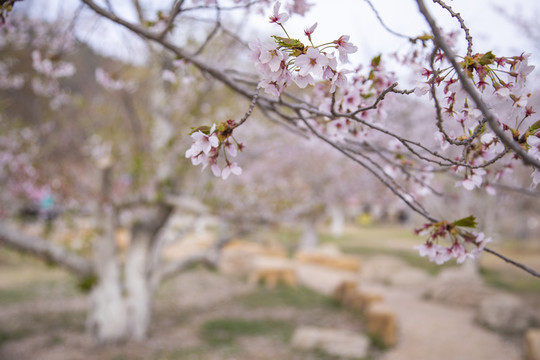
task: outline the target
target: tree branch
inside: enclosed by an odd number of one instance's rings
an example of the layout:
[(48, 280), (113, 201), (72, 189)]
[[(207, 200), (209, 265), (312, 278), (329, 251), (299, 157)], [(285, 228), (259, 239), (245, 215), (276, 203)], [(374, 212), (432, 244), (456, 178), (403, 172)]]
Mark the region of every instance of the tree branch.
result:
[(241, 231), (233, 235), (221, 237), (211, 248), (203, 252), (171, 262), (164, 264), (153, 273), (150, 281), (152, 289), (156, 289), (162, 281), (172, 277), (182, 271), (195, 264), (202, 264), (210, 268), (216, 268), (219, 263), (221, 251), (224, 246), (234, 239), (245, 234), (245, 231)]
[(484, 248), (484, 252), (485, 251), (494, 255), (498, 257), (506, 262), (511, 264), (523, 270), (536, 277), (540, 277), (540, 273), (526, 266), (511, 259), (510, 259), (503, 255), (495, 251), (488, 248)]
[(5, 224), (0, 224), (0, 244), (21, 252), (30, 254), (47, 261), (57, 264), (82, 278), (94, 274), (94, 270), (90, 261), (81, 257), (61, 246), (41, 238), (23, 234), (9, 228)]
[(496, 118), (492, 112), (483, 101), (470, 81), (463, 72), (460, 66), (456, 60), (454, 52), (443, 39), (440, 31), (435, 21), (426, 8), (423, 0), (417, 0), (418, 7), (431, 28), (434, 38), (435, 43), (445, 54), (447, 58), (451, 63), (458, 77), (463, 88), (472, 99), (478, 108), (486, 119), (489, 126), (501, 141), (505, 145), (516, 153), (522, 160), (526, 164), (532, 166), (537, 169), (540, 169), (540, 161), (530, 156), (513, 140), (508, 138), (497, 122)]

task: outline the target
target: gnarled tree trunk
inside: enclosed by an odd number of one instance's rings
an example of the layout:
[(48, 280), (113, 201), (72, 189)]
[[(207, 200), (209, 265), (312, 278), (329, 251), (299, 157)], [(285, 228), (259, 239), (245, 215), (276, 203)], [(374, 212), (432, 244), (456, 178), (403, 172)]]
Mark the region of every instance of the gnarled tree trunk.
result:
[(126, 338), (127, 328), (127, 313), (125, 309), (125, 301), (122, 295), (120, 265), (118, 259), (115, 239), (116, 223), (116, 214), (109, 201), (112, 167), (107, 163), (102, 170), (101, 196), (96, 215), (97, 224), (100, 228), (100, 235), (93, 244), (93, 264), (97, 278), (97, 282), (90, 295), (90, 306), (87, 321), (87, 327), (93, 338), (98, 343), (108, 343), (120, 341)]
[(131, 240), (129, 249), (126, 257), (125, 268), (126, 308), (128, 315), (128, 338), (137, 341), (145, 339), (148, 334), (148, 329), (150, 322), (152, 306), (153, 288), (150, 283), (153, 271), (152, 264), (151, 251), (156, 242), (159, 231), (165, 224), (173, 209), (172, 207), (164, 204), (159, 205), (146, 209), (133, 226), (131, 232)]

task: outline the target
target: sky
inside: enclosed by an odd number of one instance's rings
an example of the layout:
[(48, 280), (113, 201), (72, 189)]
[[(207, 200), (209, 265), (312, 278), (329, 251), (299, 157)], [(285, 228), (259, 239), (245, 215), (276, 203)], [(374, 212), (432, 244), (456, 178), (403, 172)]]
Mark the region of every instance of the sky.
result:
[[(310, 0), (314, 5), (312, 9), (305, 17), (294, 16), (285, 24), (290, 36), (304, 39), (303, 30), (317, 22), (318, 26), (313, 36), (316, 43), (335, 40), (341, 35), (350, 35), (351, 42), (358, 46), (358, 53), (352, 57), (353, 62), (366, 62), (380, 53), (390, 53), (408, 46), (407, 40), (391, 34), (382, 27), (366, 0)], [(534, 44), (507, 16), (517, 16), (531, 22), (540, 16), (540, 0), (449, 0), (446, 2), (462, 15), (469, 27), (475, 42), (474, 52), (485, 52), (491, 50), (497, 55), (517, 55), (523, 52), (532, 53), (530, 61), (538, 67), (540, 63), (540, 44)], [(387, 26), (396, 32), (411, 36), (417, 36), (427, 31), (427, 24), (419, 13), (415, 0), (371, 0)], [(137, 46), (135, 41), (126, 41), (129, 36), (112, 31), (109, 27), (87, 19), (86, 27), (79, 30), (79, 36), (87, 39), (103, 52), (113, 56), (132, 58)], [(269, 7), (267, 14), (250, 17), (247, 23), (255, 31), (246, 31), (239, 35), (246, 40), (253, 40), (256, 34), (262, 38), (271, 34), (283, 35), (282, 31), (274, 24), (270, 24), (267, 17), (272, 12)], [(45, 8), (38, 5), (47, 0), (28, 0), (20, 4), (34, 4), (39, 11), (39, 16), (53, 17), (62, 12), (71, 11), (80, 3), (76, 0), (48, 0)], [(443, 28), (453, 30), (459, 28), (457, 22), (440, 9), (436, 4), (430, 4), (432, 13)], [(122, 15), (133, 15), (129, 0), (111, 0), (112, 5), (121, 10)], [(238, 21), (247, 21), (238, 13)], [(157, 4), (160, 0), (155, 0), (149, 3)], [(170, 1), (161, 0), (166, 4)]]
[[(391, 34), (382, 27), (366, 1), (362, 0), (335, 0), (329, 1), (315, 0), (316, 7), (304, 18), (298, 17), (292, 18), (287, 26), (295, 29), (295, 33), (301, 32), (306, 27), (318, 21), (318, 26), (315, 35), (326, 36), (333, 36), (332, 40), (343, 34), (350, 35), (353, 43), (359, 47), (358, 55), (361, 60), (365, 61), (380, 53), (392, 52), (407, 45), (407, 41)], [(540, 44), (536, 44), (536, 48), (508, 18), (495, 9), (500, 8), (505, 9), (506, 13), (512, 15), (525, 13), (529, 20), (537, 19), (540, 15), (540, 0), (449, 0), (448, 4), (461, 14), (468, 26), (475, 41), (475, 52), (485, 52), (491, 50), (498, 55), (517, 55), (523, 52), (539, 52)], [(417, 36), (427, 31), (428, 27), (426, 22), (420, 14), (414, 0), (371, 0), (374, 6), (387, 26), (394, 31), (410, 36)], [(436, 5), (430, 3), (431, 12), (445, 29), (459, 29), (459, 24)], [(540, 56), (533, 54), (533, 62), (540, 66)], [(425, 0), (426, 4), (431, 2)]]

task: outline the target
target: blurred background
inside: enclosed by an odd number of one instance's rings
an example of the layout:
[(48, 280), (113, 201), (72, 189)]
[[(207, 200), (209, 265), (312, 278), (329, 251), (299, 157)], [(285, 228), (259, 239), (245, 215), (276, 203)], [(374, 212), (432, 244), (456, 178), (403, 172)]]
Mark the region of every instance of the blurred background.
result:
[[(223, 180), (191, 164), (184, 154), (191, 144), (189, 133), (198, 126), (242, 117), (251, 104), (181, 59), (104, 20), (77, 1), (18, 1), (0, 31), (0, 359), (467, 359), (540, 359), (540, 282), (536, 278), (486, 253), (478, 261), (440, 266), (420, 257), (413, 247), (426, 241), (413, 232), (425, 222), (374, 178), (333, 149), (256, 109), (248, 122), (233, 133), (236, 141), (246, 146), (236, 159), (244, 173)], [(481, 230), (493, 238), (492, 248), (534, 269), (540, 269), (540, 206), (538, 190), (529, 188), (530, 170), (516, 168), (512, 177), (491, 195), (479, 190), (464, 194), (455, 190), (455, 178), (445, 173), (434, 173), (435, 189), (416, 189), (416, 194), (435, 217), (457, 219), (475, 213)], [(181, 18), (173, 37), (182, 47), (223, 69), (251, 68), (247, 43), (252, 33), (273, 33), (266, 19), (270, 6), (243, 22), (243, 12), (224, 12), (218, 20), (211, 2), (198, 1)], [(405, 85), (413, 78), (395, 58), (411, 46), (407, 40), (387, 34), (366, 1), (356, 4), (317, 1), (305, 18), (291, 18), (290, 30), (299, 33), (318, 20), (321, 39), (348, 32), (359, 50), (352, 63), (368, 63), (373, 56), (389, 53), (386, 66), (404, 78)], [(534, 1), (471, 3), (457, 0), (450, 3), (468, 20), (480, 52), (492, 49), (502, 56), (531, 52), (530, 64), (538, 64), (540, 6)], [(409, 137), (433, 142), (432, 129), (421, 120), (433, 117), (430, 104), (411, 97), (400, 97), (391, 108), (398, 127)], [(427, 31), (413, 1), (405, 6), (394, 1), (372, 2), (390, 28), (412, 37)], [(159, 13), (169, 2), (105, 1), (99, 5), (148, 28), (159, 26)], [(441, 25), (458, 28), (439, 13)], [(540, 109), (538, 93), (528, 103)]]

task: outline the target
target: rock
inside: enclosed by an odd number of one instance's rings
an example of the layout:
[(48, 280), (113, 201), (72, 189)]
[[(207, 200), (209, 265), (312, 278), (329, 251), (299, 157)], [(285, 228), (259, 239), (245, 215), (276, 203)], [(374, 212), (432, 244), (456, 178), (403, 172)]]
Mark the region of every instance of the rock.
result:
[(391, 285), (400, 286), (422, 286), (428, 284), (431, 280), (430, 276), (424, 271), (416, 268), (410, 267), (412, 268), (404, 268), (394, 274), (389, 277), (388, 281)]
[(526, 348), (525, 351), (526, 360), (540, 360), (540, 329), (532, 329), (532, 328), (526, 331), (525, 338), (525, 344)]
[(345, 280), (338, 285), (333, 292), (332, 297), (338, 302), (342, 305), (346, 307), (354, 306), (354, 305), (359, 297), (358, 289), (358, 285), (356, 281), (349, 280)]
[(488, 297), (480, 303), (476, 318), (480, 323), (494, 330), (504, 332), (519, 332), (523, 331), (528, 327), (530, 319), (528, 310), (522, 300), (516, 296), (508, 294), (499, 294)]
[(366, 313), (370, 307), (377, 303), (383, 302), (383, 297), (382, 293), (376, 290), (364, 288), (366, 287), (362, 287), (359, 291), (359, 307), (355, 308)]
[(304, 350), (320, 350), (330, 355), (349, 358), (363, 358), (367, 356), (369, 348), (369, 339), (364, 335), (349, 331), (326, 328), (310, 327), (300, 327), (296, 329), (291, 342), (293, 348)]
[(243, 275), (248, 273), (253, 269), (254, 261), (257, 257), (265, 257), (286, 258), (287, 255), (285, 250), (276, 245), (265, 245), (248, 241), (234, 240), (225, 246), (220, 259), (219, 268), (221, 272), (233, 275)]
[(326, 267), (298, 262), (295, 262), (295, 266), (298, 282), (314, 291), (324, 295), (331, 296), (337, 287), (344, 281), (351, 281), (355, 280), (356, 274), (349, 271), (334, 269)]
[(475, 307), (479, 306), (480, 302), (484, 299), (495, 294), (495, 292), (487, 287), (478, 273), (469, 267), (457, 267), (445, 269), (436, 277), (424, 294), (427, 299), (435, 300), (441, 302), (454, 305), (471, 306)]
[(367, 310), (367, 316), (368, 330), (370, 334), (378, 339), (387, 347), (395, 346), (397, 342), (397, 324), (395, 312), (387, 305), (382, 303), (373, 303)]
[(309, 250), (303, 250), (296, 253), (294, 257), (296, 261), (303, 263), (310, 264), (348, 271), (358, 272), (360, 268), (360, 260), (358, 257), (349, 255), (342, 254), (338, 247), (332, 244), (325, 244), (325, 245)]
[(386, 283), (386, 284), (390, 283), (390, 279), (401, 271), (406, 268), (411, 268), (403, 261), (396, 257), (384, 255), (380, 255), (371, 257), (363, 261), (360, 277), (362, 281)]
[(291, 286), (296, 286), (297, 280), (296, 272), (290, 260), (270, 257), (259, 257), (254, 260), (253, 268), (250, 272), (249, 277), (249, 283), (256, 284), (260, 282), (264, 283), (269, 288), (274, 288), (279, 283)]

